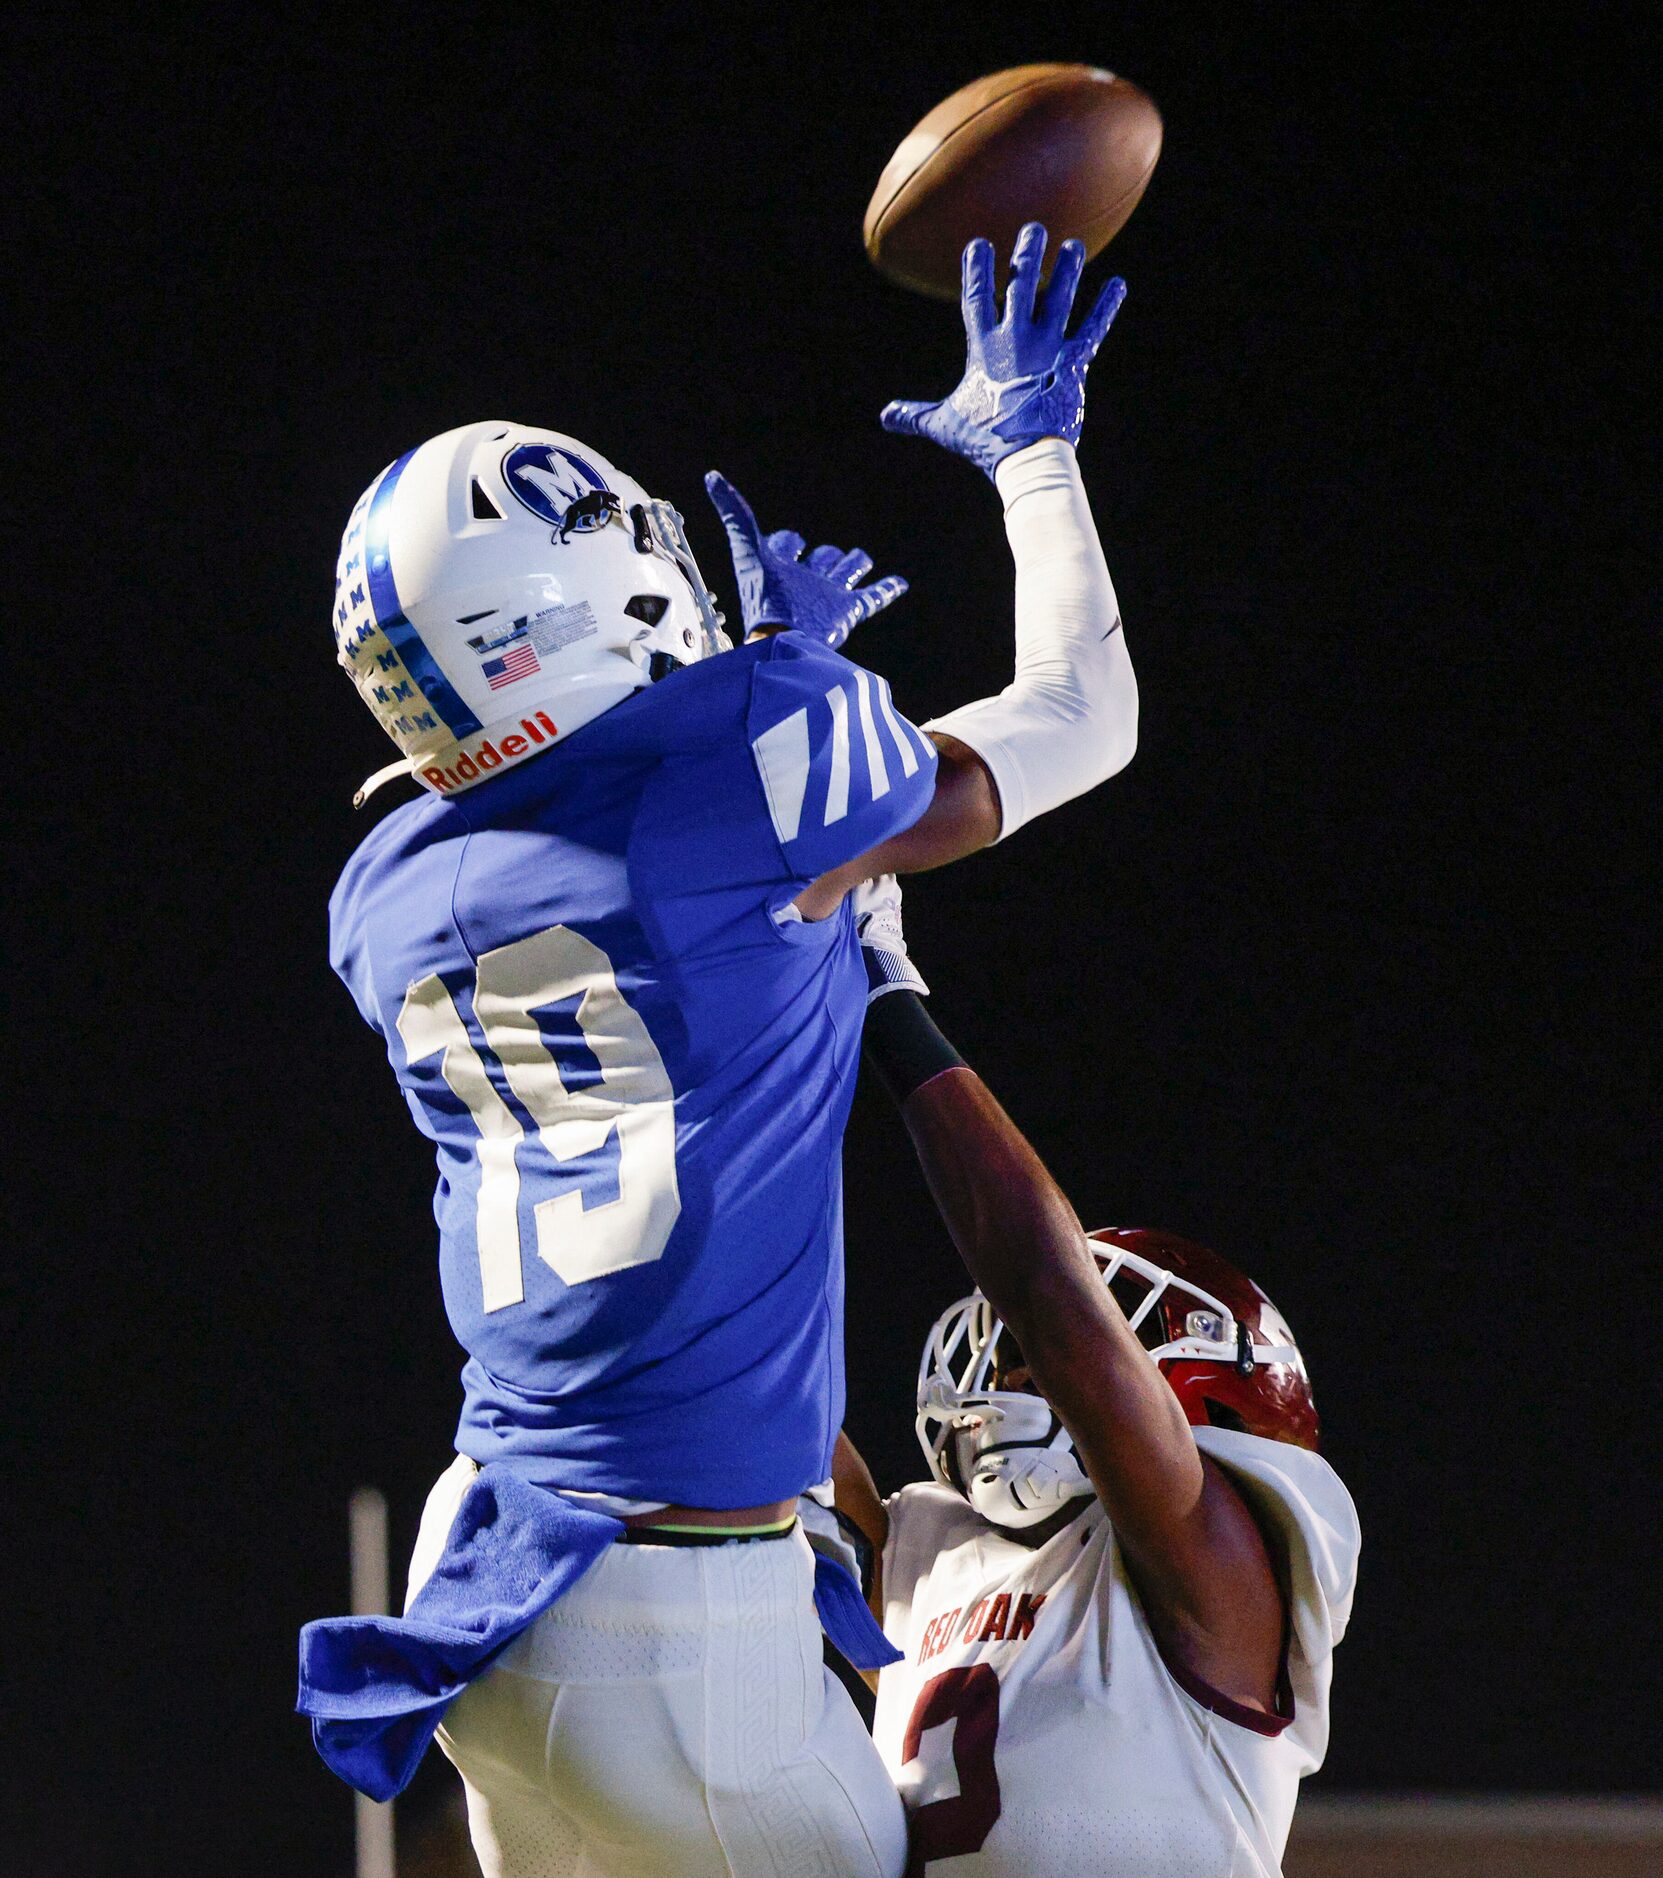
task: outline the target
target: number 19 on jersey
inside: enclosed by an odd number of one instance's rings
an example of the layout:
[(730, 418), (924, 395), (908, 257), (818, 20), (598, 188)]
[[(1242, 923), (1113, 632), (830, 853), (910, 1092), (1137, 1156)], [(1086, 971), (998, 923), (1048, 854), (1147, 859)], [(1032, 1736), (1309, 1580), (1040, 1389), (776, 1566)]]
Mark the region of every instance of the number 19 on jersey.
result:
[[(499, 1091), (443, 979), (434, 973), (408, 987), (397, 1027), (411, 1066), (440, 1055), (440, 1073), (478, 1128), (477, 1238), (484, 1310), (487, 1314), (523, 1301), (525, 1289), (518, 1218), (523, 1152), (526, 1179), (553, 1190), (534, 1204), (538, 1256), (569, 1286), (659, 1259), (681, 1210), (676, 1178), (674, 1093), (660, 1053), (640, 1017), (620, 993), (608, 954), (573, 929), (559, 924), (478, 957), (473, 1006), (484, 1045), (538, 1131), (529, 1141), (519, 1118)], [(574, 1010), (577, 1029), (601, 1073), (563, 1072), (538, 1022), (538, 1013), (565, 1005)], [(595, 1180), (573, 1164), (611, 1147), (606, 1188), (616, 1196), (589, 1203)]]

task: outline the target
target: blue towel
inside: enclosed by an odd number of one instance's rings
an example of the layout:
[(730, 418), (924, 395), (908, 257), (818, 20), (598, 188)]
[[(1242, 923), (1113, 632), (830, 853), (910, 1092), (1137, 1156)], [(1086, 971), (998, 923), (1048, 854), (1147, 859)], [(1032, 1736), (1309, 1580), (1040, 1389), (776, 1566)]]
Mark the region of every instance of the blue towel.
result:
[(869, 1609), (853, 1574), (842, 1564), (818, 1551), (815, 1558), (814, 1597), (816, 1610), (826, 1636), (856, 1670), (876, 1670), (903, 1659), (903, 1653), (892, 1646)]
[(441, 1559), (404, 1618), (365, 1616), (313, 1621), (301, 1630), (299, 1710), (311, 1717), (314, 1744), (331, 1769), (349, 1784), (378, 1802), (393, 1798), (408, 1784), (449, 1703), (519, 1634), (578, 1581), (623, 1530), (620, 1521), (528, 1484), (502, 1467), (486, 1466), (463, 1495)]
[[(311, 1718), (314, 1744), (333, 1772), (378, 1802), (392, 1799), (408, 1785), (450, 1702), (522, 1632), (576, 1583), (623, 1531), (622, 1522), (527, 1483), (501, 1466), (487, 1466), (475, 1477), (459, 1504), (443, 1554), (405, 1617), (363, 1616), (314, 1621), (301, 1630), (298, 1710)], [(857, 1669), (875, 1669), (900, 1659), (867, 1608), (854, 1576), (832, 1558), (816, 1555), (814, 1586), (816, 1612), (829, 1639)]]

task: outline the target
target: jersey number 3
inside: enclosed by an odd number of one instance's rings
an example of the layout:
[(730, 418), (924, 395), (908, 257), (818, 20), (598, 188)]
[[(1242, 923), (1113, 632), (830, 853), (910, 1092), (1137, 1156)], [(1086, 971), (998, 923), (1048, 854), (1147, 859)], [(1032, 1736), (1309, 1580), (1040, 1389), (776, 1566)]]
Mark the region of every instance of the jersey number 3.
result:
[[(674, 1096), (660, 1053), (636, 1011), (622, 998), (607, 954), (571, 928), (558, 924), (479, 957), (473, 1003), (479, 1026), (510, 1090), (538, 1127), (532, 1151), (542, 1160), (543, 1183), (559, 1189), (533, 1206), (539, 1257), (569, 1286), (659, 1259), (680, 1213), (676, 1175)], [(409, 986), (397, 1025), (410, 1066), (441, 1055), (440, 1074), (478, 1127), (479, 1183), (476, 1226), (484, 1310), (487, 1314), (524, 1300), (519, 1222), (520, 1160), (526, 1130), (494, 1084), (446, 985), (436, 973)], [(575, 1008), (576, 1024), (601, 1074), (563, 1078), (535, 1014), (562, 1003)], [(553, 1168), (604, 1149), (615, 1133), (615, 1197), (587, 1206), (583, 1181), (560, 1180)]]
[(998, 1730), (1000, 1690), (996, 1671), (984, 1662), (943, 1671), (922, 1687), (905, 1730), (902, 1752), (903, 1764), (919, 1757), (926, 1731), (951, 1722), (952, 1755), (959, 1788), (958, 1794), (929, 1802), (911, 1811), (909, 1819), (910, 1855), (904, 1878), (923, 1878), (928, 1862), (978, 1852), (1000, 1816), (1002, 1804), (994, 1757)]

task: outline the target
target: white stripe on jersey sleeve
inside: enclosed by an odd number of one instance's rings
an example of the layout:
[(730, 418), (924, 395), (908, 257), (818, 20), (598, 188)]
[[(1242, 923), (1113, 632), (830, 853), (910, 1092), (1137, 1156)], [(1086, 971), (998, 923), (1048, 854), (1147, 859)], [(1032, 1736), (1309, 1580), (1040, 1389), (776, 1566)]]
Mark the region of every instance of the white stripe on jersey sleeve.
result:
[(890, 783), (882, 747), (874, 719), (872, 703), (872, 676), (866, 669), (856, 667), (858, 704), (873, 798), (878, 799), (889, 793)]
[(880, 677), (877, 682), (878, 706), (898, 750), (904, 776), (910, 778), (918, 769), (918, 758), (906, 729), (898, 719), (893, 707), (888, 683)]
[(807, 707), (802, 707), (752, 741), (753, 755), (763, 786), (777, 839), (783, 844), (797, 837), (810, 766), (810, 749)]
[(850, 754), (847, 694), (840, 684), (827, 690), (826, 697), (833, 719), (832, 765), (823, 823), (829, 827), (848, 813), (850, 770)]

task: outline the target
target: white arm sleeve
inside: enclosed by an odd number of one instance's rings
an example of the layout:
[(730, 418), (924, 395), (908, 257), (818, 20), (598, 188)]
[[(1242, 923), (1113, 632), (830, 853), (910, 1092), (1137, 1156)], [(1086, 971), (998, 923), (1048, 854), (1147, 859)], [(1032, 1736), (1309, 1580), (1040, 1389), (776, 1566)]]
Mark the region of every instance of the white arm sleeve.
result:
[(999, 695), (960, 707), (924, 727), (953, 735), (985, 762), (1000, 793), (1002, 840), (1026, 822), (1095, 787), (1129, 763), (1136, 747), (1138, 696), (1115, 595), (1071, 446), (1060, 439), (1045, 439), (1004, 459), (995, 473), (1015, 565), (1015, 677)]

